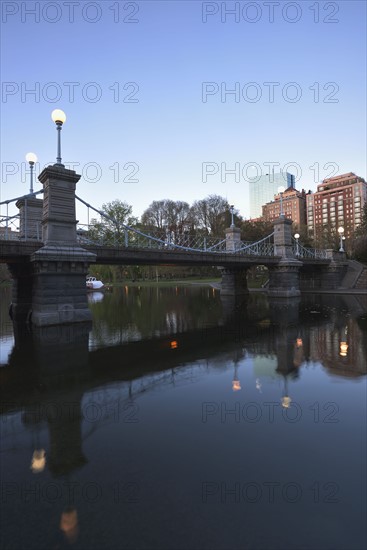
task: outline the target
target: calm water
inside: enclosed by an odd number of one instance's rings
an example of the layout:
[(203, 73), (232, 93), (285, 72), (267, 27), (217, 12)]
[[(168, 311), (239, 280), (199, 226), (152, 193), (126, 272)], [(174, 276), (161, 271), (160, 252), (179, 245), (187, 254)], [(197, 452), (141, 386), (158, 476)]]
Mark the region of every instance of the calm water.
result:
[(7, 316), (10, 291), (1, 290), (1, 496), (1, 548), (6, 549), (52, 549), (265, 550), (271, 549), (360, 550), (366, 548), (366, 417), (367, 309), (365, 297), (305, 296), (301, 301), (269, 302), (264, 295), (252, 295), (245, 304), (221, 300), (218, 291), (200, 286), (169, 288), (127, 288), (89, 296), (94, 326), (14, 332)]

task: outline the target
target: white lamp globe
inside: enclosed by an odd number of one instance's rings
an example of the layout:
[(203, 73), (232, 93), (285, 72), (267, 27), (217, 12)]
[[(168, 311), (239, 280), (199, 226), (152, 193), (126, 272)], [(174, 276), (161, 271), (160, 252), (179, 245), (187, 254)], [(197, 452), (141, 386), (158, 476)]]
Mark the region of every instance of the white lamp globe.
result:
[(30, 164), (35, 164), (37, 161), (38, 160), (36, 154), (35, 154), (31, 152), (29, 153), (27, 153), (25, 157), (26, 161)]
[(300, 234), (298, 233), (297, 232), (294, 236), (295, 239), (299, 239), (300, 238)]
[(341, 236), (344, 232), (344, 227), (339, 227), (338, 230), (338, 232)]
[(64, 111), (63, 111), (59, 109), (56, 109), (52, 111), (51, 116), (52, 120), (56, 123), (60, 123), (61, 124), (65, 123), (66, 119), (66, 115), (65, 115)]

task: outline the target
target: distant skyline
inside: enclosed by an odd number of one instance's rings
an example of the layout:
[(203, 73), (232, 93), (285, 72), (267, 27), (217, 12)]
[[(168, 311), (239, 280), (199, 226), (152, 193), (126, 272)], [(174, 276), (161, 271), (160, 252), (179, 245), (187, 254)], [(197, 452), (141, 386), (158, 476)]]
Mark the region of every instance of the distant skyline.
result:
[[(77, 185), (77, 194), (97, 207), (118, 198), (132, 204), (134, 215), (140, 216), (153, 200), (168, 198), (192, 202), (211, 194), (223, 195), (245, 217), (249, 217), (249, 181), (251, 177), (282, 169), (296, 175), (295, 187), (314, 190), (324, 178), (353, 171), (366, 179), (366, 42), (365, 35), (366, 3), (357, 1), (325, 2), (282, 2), (272, 13), (266, 2), (238, 2), (155, 1), (121, 2), (106, 0), (102, 2), (76, 2), (73, 8), (65, 2), (3, 2), (1, 50), (2, 80), (1, 115), (1, 201), (27, 193), (29, 189), (25, 154), (31, 151), (37, 154), (41, 166), (56, 161), (56, 131), (50, 115), (54, 108), (62, 108), (68, 116), (62, 132), (62, 157), (66, 165), (72, 164), (82, 178)], [(36, 180), (35, 189), (42, 188)]]
[(268, 174), (265, 174), (255, 180), (250, 182), (250, 217), (253, 218), (262, 217), (263, 211), (262, 207), (269, 202), (274, 201), (274, 197), (278, 192), (278, 190), (281, 186), (285, 190), (290, 187), (295, 188), (295, 178), (294, 174), (270, 171)]

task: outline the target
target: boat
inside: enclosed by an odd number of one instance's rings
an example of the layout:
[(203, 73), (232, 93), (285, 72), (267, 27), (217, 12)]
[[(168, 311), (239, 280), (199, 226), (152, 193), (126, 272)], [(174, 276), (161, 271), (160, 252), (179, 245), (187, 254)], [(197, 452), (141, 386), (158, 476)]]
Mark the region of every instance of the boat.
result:
[(88, 276), (86, 279), (86, 283), (87, 291), (99, 291), (103, 289), (104, 287), (104, 283), (99, 280), (96, 279), (96, 277)]

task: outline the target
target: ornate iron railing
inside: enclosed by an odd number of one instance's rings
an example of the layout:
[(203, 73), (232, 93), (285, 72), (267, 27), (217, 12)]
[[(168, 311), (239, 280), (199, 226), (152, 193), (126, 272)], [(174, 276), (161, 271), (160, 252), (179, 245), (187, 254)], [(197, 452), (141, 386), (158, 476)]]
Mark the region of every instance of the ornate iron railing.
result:
[(242, 254), (246, 255), (269, 256), (274, 256), (274, 245), (273, 240), (274, 232), (262, 239), (254, 243), (250, 242), (241, 241), (241, 247), (237, 250)]
[[(150, 249), (173, 250), (180, 250), (190, 252), (199, 252), (229, 254), (254, 254), (256, 250), (249, 247), (258, 243), (249, 243), (246, 247), (241, 246), (238, 250), (228, 249), (226, 239), (209, 236), (205, 236), (189, 235), (185, 233), (179, 234), (165, 229), (152, 231), (143, 231), (137, 228), (133, 228), (124, 224), (119, 224), (111, 217), (104, 212), (95, 208), (79, 197), (76, 197), (80, 202), (114, 225), (115, 231), (106, 231), (99, 233), (99, 223), (83, 225), (78, 226), (78, 236), (79, 242), (87, 244), (94, 244), (98, 246), (108, 246), (131, 247)], [(266, 247), (262, 247), (262, 251), (265, 252)], [(242, 251), (243, 247), (248, 251)]]
[(311, 259), (328, 259), (327, 251), (322, 249), (310, 248), (303, 247), (296, 239), (292, 237), (292, 249), (294, 254), (296, 258)]

